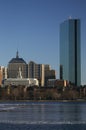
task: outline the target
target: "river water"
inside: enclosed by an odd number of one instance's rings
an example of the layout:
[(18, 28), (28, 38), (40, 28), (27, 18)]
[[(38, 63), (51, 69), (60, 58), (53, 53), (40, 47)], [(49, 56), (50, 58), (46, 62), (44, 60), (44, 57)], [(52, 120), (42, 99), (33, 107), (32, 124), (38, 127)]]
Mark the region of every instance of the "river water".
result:
[(86, 102), (1, 102), (0, 105), (0, 130), (86, 130)]

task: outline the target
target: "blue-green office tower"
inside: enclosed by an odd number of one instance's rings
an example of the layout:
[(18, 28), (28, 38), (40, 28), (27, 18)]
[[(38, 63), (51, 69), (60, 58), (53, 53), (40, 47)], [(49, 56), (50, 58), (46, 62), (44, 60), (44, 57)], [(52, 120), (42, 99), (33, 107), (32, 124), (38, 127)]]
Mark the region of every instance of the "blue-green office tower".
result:
[(64, 79), (69, 81), (73, 84), (79, 86), (81, 85), (81, 48), (80, 39), (81, 41), (80, 36), (80, 20), (78, 19), (69, 19), (65, 21), (60, 25), (60, 79)]

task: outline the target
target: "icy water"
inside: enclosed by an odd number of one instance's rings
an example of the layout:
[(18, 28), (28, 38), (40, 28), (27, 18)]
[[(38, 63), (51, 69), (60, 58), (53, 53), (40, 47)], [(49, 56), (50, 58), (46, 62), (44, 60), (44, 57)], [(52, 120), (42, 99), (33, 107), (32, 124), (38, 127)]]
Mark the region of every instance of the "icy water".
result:
[(0, 130), (86, 130), (86, 102), (1, 102), (0, 105)]

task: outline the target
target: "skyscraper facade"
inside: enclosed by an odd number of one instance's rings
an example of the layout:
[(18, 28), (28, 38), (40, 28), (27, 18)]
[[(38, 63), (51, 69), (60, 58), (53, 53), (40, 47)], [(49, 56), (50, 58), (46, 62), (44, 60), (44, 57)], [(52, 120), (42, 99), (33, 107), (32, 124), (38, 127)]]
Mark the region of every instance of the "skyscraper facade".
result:
[(78, 86), (81, 85), (81, 48), (80, 44), (81, 46), (80, 42), (81, 38), (80, 40), (80, 20), (78, 19), (69, 19), (65, 21), (60, 25), (60, 78), (63, 79), (70, 81), (71, 83)]
[(44, 70), (44, 64), (38, 64), (32, 61), (30, 61), (28, 65), (28, 77), (30, 78), (34, 78), (38, 79), (39, 83), (40, 86), (44, 86), (44, 75), (45, 77)]
[(22, 74), (23, 79), (24, 78), (27, 78), (28, 74), (28, 68), (27, 63), (22, 59), (24, 58), (19, 58), (18, 52), (17, 50), (16, 57), (17, 58), (13, 58), (9, 61), (8, 66), (8, 78), (17, 78), (19, 70), (19, 68), (21, 68)]

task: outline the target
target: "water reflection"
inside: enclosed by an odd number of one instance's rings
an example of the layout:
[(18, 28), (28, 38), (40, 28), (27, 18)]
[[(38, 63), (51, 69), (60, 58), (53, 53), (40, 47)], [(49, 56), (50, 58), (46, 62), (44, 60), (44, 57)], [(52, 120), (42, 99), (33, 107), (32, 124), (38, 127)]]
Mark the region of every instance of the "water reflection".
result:
[[(62, 102), (64, 103), (30, 103), (24, 104), (26, 103), (22, 104), (24, 103), (18, 105), (18, 104), (16, 105), (15, 103), (15, 108), (12, 110), (9, 109), (9, 111), (1, 111), (0, 114), (0, 121), (2, 120), (4, 121), (8, 121), (27, 122), (31, 123), (29, 122), (45, 122), (50, 123), (55, 122), (53, 123), (62, 122), (84, 122), (82, 121), (86, 122), (86, 114), (85, 110), (86, 106), (86, 103), (77, 103), (73, 102), (75, 103), (71, 102), (73, 103), (70, 102), (66, 103)], [(9, 108), (12, 107), (13, 104), (10, 105), (10, 103), (8, 104)], [(5, 108), (8, 106), (4, 106)]]
[(81, 105), (76, 103), (72, 104), (74, 103), (70, 104), (72, 103), (67, 104), (69, 103), (63, 105), (62, 103), (59, 107), (59, 115), (60, 119), (58, 120), (63, 121), (80, 121), (81, 117)]

